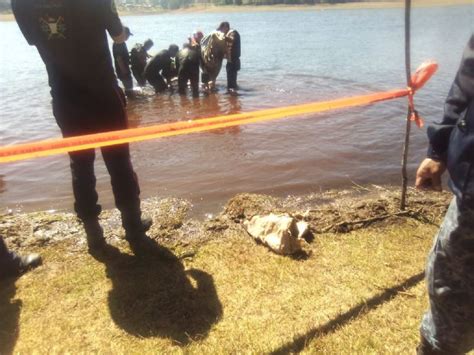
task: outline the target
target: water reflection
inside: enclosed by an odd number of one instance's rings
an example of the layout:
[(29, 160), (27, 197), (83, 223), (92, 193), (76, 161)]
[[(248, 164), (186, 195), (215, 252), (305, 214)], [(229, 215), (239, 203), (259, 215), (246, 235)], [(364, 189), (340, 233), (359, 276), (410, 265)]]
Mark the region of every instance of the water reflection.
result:
[(0, 174), (0, 193), (2, 193), (6, 191), (6, 183), (4, 179), (5, 177), (4, 175)]
[[(309, 117), (277, 120), (218, 131), (231, 134), (202, 133), (148, 141), (132, 145), (133, 162), (139, 174), (143, 198), (154, 196), (171, 196), (193, 199), (196, 212), (216, 212), (228, 198), (240, 192), (268, 192), (280, 195), (307, 193), (316, 189), (351, 185), (349, 179), (361, 183), (398, 183), (400, 155), (405, 128), (406, 100), (396, 100), (367, 107), (333, 111)], [(285, 12), (231, 13), (229, 18), (245, 39), (239, 96), (231, 96), (226, 93), (225, 71), (218, 77), (218, 93), (193, 100), (188, 90), (187, 97), (172, 94), (156, 95), (151, 88), (129, 101), (128, 108), (130, 127), (139, 127), (267, 109), (404, 87), (405, 79), (403, 68), (403, 20), (398, 9), (375, 9), (314, 12), (299, 11)], [(12, 144), (60, 136), (51, 113), (50, 96), (43, 64), (35, 51), (24, 42), (15, 22), (4, 22), (0, 24), (4, 45), (20, 59), (2, 62), (0, 85), (2, 96), (0, 134), (3, 144)], [(417, 95), (417, 105), (429, 124), (442, 115), (442, 104), (459, 64), (459, 59), (472, 27), (473, 6), (454, 6), (415, 10), (413, 65), (429, 58), (437, 59), (440, 71)], [(8, 188), (2, 183), (1, 203), (8, 208), (21, 203), (27, 210), (71, 207), (70, 174), (66, 155), (11, 164), (2, 165), (1, 171), (7, 178)], [(127, 17), (127, 23), (138, 33), (167, 33), (166, 38), (158, 39), (157, 47), (173, 42), (180, 43), (197, 25), (207, 31), (216, 27), (215, 16), (187, 14)], [(412, 175), (426, 150), (425, 131), (415, 129), (412, 134), (409, 170)], [(104, 164), (97, 163), (98, 189), (105, 189), (110, 185)], [(112, 194), (102, 193), (102, 205), (113, 205)]]
[(127, 106), (130, 127), (135, 127), (147, 125), (158, 124), (207, 118), (230, 114), (234, 114), (242, 112), (242, 107), (241, 96), (222, 93), (214, 93), (207, 95), (202, 95), (198, 98), (194, 98), (189, 95), (175, 95), (169, 92), (162, 94), (150, 94), (145, 91), (134, 99), (130, 99)]

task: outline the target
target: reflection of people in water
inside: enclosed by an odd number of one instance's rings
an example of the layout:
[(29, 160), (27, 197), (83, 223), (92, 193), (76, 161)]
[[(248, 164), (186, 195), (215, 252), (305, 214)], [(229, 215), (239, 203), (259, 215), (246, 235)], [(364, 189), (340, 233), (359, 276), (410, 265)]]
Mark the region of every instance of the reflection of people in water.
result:
[[(205, 106), (205, 111), (211, 114), (216, 116), (233, 114), (237, 114), (241, 112), (241, 105), (240, 100), (238, 96), (228, 95), (222, 96), (211, 94), (206, 99), (203, 103)], [(230, 126), (232, 127), (223, 128), (215, 130), (209, 132), (220, 134), (221, 133), (229, 133), (236, 134), (241, 132), (240, 126)]]

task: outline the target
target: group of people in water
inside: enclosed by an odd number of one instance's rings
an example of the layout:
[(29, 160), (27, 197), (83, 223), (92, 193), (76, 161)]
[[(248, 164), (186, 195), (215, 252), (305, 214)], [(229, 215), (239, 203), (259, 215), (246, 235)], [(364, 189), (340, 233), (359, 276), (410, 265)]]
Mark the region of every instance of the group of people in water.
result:
[[(229, 22), (222, 22), (215, 31), (206, 36), (199, 29), (193, 33), (183, 45), (181, 49), (175, 44), (171, 44), (167, 49), (163, 49), (153, 56), (147, 52), (155, 45), (151, 39), (147, 39), (143, 44), (137, 43), (129, 52), (125, 42), (113, 44), (113, 55), (117, 77), (122, 83), (127, 96), (133, 96), (135, 92), (132, 74), (140, 88), (150, 83), (158, 94), (170, 88), (172, 82), (177, 76), (178, 90), (180, 94), (185, 95), (189, 84), (194, 98), (199, 96), (199, 75), (201, 70), (201, 80), (204, 92), (215, 91), (215, 82), (221, 68), (223, 60), (226, 59), (227, 87), (229, 93), (234, 93), (237, 89), (237, 74), (240, 69), (240, 57), (241, 53), (240, 34), (235, 29), (231, 29)], [(132, 35), (128, 27), (124, 27), (126, 40)]]

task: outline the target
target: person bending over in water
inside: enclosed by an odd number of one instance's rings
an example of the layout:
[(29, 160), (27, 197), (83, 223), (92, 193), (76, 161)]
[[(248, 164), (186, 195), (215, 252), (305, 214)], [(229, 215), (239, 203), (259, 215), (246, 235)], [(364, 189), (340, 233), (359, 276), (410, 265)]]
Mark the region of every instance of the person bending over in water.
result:
[(145, 68), (145, 77), (148, 82), (154, 87), (156, 92), (162, 92), (168, 88), (171, 83), (171, 79), (175, 76), (175, 70), (173, 67), (172, 62), (179, 50), (178, 46), (174, 44), (171, 44), (168, 49), (162, 50), (151, 59), (148, 63)]

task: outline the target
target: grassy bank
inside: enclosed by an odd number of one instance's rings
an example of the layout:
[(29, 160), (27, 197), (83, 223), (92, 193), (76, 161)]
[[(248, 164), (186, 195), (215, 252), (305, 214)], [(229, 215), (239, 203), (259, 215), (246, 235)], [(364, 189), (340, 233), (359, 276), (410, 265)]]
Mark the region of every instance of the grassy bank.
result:
[[(165, 248), (154, 257), (142, 259), (134, 257), (127, 248), (116, 211), (106, 211), (102, 216), (108, 243), (112, 246), (107, 255), (94, 258), (86, 253), (83, 232), (72, 215), (43, 213), (23, 215), (5, 215), (0, 217), (0, 232), (14, 249), (40, 251), (44, 257), (44, 265), (19, 279), (2, 282), (0, 291), (0, 352), (37, 353), (63, 352), (140, 353), (285, 353), (299, 351), (306, 353), (412, 353), (417, 341), (419, 320), (427, 304), (423, 275), (425, 258), (450, 197), (448, 193), (427, 195), (411, 190), (409, 212), (398, 212), (398, 193), (381, 187), (371, 187), (369, 191), (335, 191), (298, 198), (277, 199), (258, 195), (240, 195), (231, 200), (220, 215), (204, 222), (186, 218), (190, 205), (182, 200), (149, 200), (144, 203), (147, 214), (152, 215), (155, 223), (149, 234)], [(305, 254), (297, 258), (277, 256), (253, 241), (242, 228), (242, 221), (253, 215), (270, 212), (288, 212), (309, 223), (316, 239), (305, 247)]]

